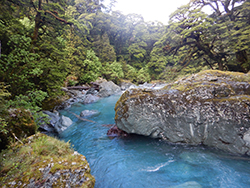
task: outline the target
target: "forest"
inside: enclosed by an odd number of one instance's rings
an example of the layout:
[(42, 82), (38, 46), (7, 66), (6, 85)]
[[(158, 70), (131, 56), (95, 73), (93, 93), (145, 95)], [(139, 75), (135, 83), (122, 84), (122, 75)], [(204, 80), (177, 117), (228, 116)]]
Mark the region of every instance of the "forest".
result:
[[(123, 80), (128, 80), (137, 84), (158, 80), (166, 82), (172, 81), (182, 75), (192, 74), (205, 69), (216, 69), (226, 71), (234, 71), (247, 73), (250, 69), (250, 0), (192, 0), (186, 5), (179, 8), (170, 15), (168, 26), (156, 21), (152, 22), (145, 22), (142, 16), (137, 14), (131, 14), (125, 15), (118, 11), (112, 11), (117, 0), (111, 0), (109, 5), (105, 5), (103, 0), (0, 0), (0, 7), (0, 135), (7, 134), (13, 118), (9, 109), (14, 108), (25, 110), (29, 110), (37, 124), (42, 115), (40, 110), (48, 108), (46, 104), (51, 103), (64, 94), (61, 90), (61, 86), (70, 86), (87, 84), (101, 77), (119, 84)], [(203, 10), (208, 7), (213, 11), (209, 14)]]

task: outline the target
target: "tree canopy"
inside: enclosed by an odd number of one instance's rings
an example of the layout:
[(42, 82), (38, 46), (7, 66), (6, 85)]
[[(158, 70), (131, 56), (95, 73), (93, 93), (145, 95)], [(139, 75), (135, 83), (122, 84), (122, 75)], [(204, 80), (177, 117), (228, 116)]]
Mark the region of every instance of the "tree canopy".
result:
[[(228, 70), (248, 72), (250, 67), (249, 57), (249, 44), (250, 40), (249, 19), (249, 13), (250, 7), (249, 1), (242, 1), (228, 0), (224, 1), (220, 0), (206, 0), (208, 1), (200, 0), (193, 0), (188, 4), (181, 7), (171, 15), (167, 34), (165, 36), (165, 42), (164, 51), (168, 54), (177, 54), (185, 53), (186, 55), (182, 57), (182, 64), (187, 64), (191, 63), (195, 60), (201, 61), (201, 63), (206, 64), (212, 69), (217, 68), (221, 70)], [(202, 11), (207, 6), (213, 9), (213, 13), (209, 15)]]
[[(0, 82), (9, 85), (8, 90), (11, 94), (12, 99), (21, 94), (25, 95), (30, 91), (40, 90), (47, 93), (49, 98), (59, 95), (61, 86), (68, 83), (69, 78), (75, 78), (75, 84), (89, 83), (100, 76), (118, 83), (120, 79), (128, 79), (136, 83), (140, 83), (156, 79), (170, 80), (181, 74), (189, 74), (197, 72), (203, 69), (215, 69), (248, 72), (250, 68), (249, 52), (250, 38), (250, 0), (192, 0), (186, 5), (179, 8), (171, 14), (169, 24), (165, 25), (159, 22), (145, 22), (143, 16), (136, 14), (125, 15), (118, 11), (111, 11), (116, 1), (105, 6), (103, 0), (2, 0), (0, 4), (0, 11), (5, 13), (0, 15), (0, 39), (1, 43), (0, 74)], [(207, 7), (211, 9), (211, 13), (203, 12)]]

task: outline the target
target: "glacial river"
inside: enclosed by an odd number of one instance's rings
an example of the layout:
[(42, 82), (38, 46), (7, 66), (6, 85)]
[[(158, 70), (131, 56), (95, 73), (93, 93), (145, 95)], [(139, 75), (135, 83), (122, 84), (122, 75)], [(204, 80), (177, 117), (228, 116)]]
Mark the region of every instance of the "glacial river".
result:
[(189, 146), (168, 144), (163, 140), (147, 138), (142, 136), (132, 136), (128, 138), (109, 138), (106, 134), (109, 128), (102, 125), (109, 124), (114, 124), (114, 118), (115, 114), (114, 107), (116, 102), (120, 96), (113, 96), (102, 99), (95, 103), (86, 105), (78, 104), (74, 105), (68, 110), (78, 115), (84, 110), (98, 110), (100, 114), (89, 118), (97, 123), (85, 122), (80, 120), (70, 113), (66, 111), (60, 111), (60, 113), (71, 118), (75, 122), (69, 128), (60, 135), (60, 139), (70, 142), (75, 150), (86, 156), (91, 168), (91, 173), (95, 176), (96, 182), (95, 187), (98, 188), (172, 188), (229, 188), (250, 188), (250, 158), (243, 158), (202, 146)]

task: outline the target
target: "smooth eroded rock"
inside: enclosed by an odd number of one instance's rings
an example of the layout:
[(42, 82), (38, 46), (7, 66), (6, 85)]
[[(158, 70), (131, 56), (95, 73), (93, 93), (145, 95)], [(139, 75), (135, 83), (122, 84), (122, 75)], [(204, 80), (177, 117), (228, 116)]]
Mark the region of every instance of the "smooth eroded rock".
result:
[(148, 136), (155, 138), (161, 138), (174, 143), (185, 143), (195, 145), (202, 144), (214, 147), (234, 153), (243, 155), (246, 154), (250, 155), (250, 90), (250, 74), (235, 73), (218, 71), (205, 71), (198, 74), (185, 78), (173, 83), (169, 84), (162, 89), (157, 90), (145, 89), (132, 89), (125, 92), (118, 101), (115, 108), (116, 112), (115, 120), (118, 128), (128, 133), (133, 133)]
[(91, 94), (87, 94), (85, 100), (83, 102), (84, 104), (88, 104), (96, 102), (101, 98), (99, 97)]
[(46, 124), (41, 125), (40, 129), (41, 129), (49, 133), (60, 133), (68, 128), (73, 122), (69, 117), (63, 116), (60, 117), (59, 113), (57, 112), (43, 111), (44, 114), (48, 115), (49, 124), (46, 125)]
[(100, 83), (100, 87), (99, 85), (100, 90), (98, 94), (101, 97), (107, 97), (111, 95), (117, 94), (117, 93), (121, 92), (121, 88), (117, 85), (112, 82), (113, 81), (107, 81), (109, 82), (104, 82)]

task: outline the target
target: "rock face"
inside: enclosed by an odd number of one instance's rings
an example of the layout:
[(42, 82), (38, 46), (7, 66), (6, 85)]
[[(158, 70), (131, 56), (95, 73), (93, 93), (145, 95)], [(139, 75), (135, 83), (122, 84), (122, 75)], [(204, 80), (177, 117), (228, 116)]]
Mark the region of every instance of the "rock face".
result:
[(245, 154), (250, 155), (250, 74), (246, 74), (216, 71), (205, 71), (200, 73), (180, 80), (170, 84), (159, 90), (143, 89), (145, 90), (135, 89), (127, 90), (118, 101), (115, 108), (116, 112), (115, 122), (118, 128), (128, 133), (134, 133), (155, 138), (161, 138), (173, 143), (186, 143), (194, 145), (202, 144), (231, 152), (232, 153), (244, 155)]

